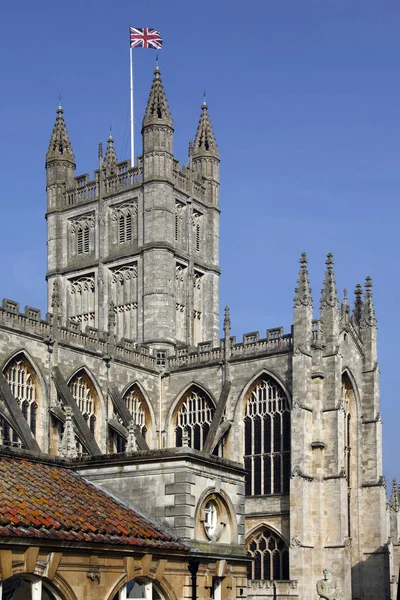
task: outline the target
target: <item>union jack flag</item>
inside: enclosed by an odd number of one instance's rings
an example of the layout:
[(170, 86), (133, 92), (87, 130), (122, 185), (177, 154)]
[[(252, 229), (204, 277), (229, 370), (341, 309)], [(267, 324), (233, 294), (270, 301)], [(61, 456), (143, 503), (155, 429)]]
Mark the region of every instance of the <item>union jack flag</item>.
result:
[(162, 39), (160, 35), (159, 31), (149, 28), (136, 28), (130, 27), (130, 47), (133, 48), (140, 47), (147, 48), (158, 49), (162, 48)]

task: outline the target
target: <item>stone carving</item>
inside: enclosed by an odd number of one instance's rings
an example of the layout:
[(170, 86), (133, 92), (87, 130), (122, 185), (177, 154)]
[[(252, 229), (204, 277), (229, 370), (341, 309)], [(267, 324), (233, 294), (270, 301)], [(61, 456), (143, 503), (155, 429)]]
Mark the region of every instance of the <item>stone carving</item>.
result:
[(339, 579), (334, 578), (332, 574), (328, 569), (324, 569), (323, 574), (323, 579), (319, 580), (316, 585), (317, 592), (320, 599), (327, 600), (343, 600), (343, 596)]

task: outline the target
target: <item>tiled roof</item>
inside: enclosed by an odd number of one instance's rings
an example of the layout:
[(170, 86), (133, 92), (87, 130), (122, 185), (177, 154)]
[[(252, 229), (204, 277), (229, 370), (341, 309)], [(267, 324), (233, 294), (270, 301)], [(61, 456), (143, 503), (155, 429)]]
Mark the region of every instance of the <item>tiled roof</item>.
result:
[(53, 540), (113, 544), (181, 550), (189, 549), (178, 542), (164, 530), (93, 485), (71, 470), (55, 463), (11, 456), (0, 456), (0, 537), (37, 538)]

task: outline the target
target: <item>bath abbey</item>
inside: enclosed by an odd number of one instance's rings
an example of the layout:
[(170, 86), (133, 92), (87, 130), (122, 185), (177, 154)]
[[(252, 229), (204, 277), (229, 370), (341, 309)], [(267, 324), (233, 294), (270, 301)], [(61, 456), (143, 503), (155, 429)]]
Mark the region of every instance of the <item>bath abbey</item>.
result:
[(142, 152), (135, 165), (118, 159), (111, 134), (106, 147), (98, 148), (98, 167), (93, 176), (77, 174), (63, 108), (59, 105), (46, 156), (48, 284), (48, 312), (44, 317), (39, 310), (4, 298), (0, 315), (0, 598), (46, 600), (145, 598), (149, 600), (259, 600), (263, 599), (394, 600), (398, 598), (400, 511), (400, 492), (395, 481), (389, 490), (383, 477), (377, 334), (371, 279), (356, 285), (354, 295), (337, 296), (333, 256), (328, 253), (324, 280), (314, 285), (322, 293), (313, 302), (305, 253), (301, 255), (294, 295), (293, 324), (289, 332), (271, 322), (263, 332), (246, 332), (240, 340), (232, 336), (228, 306), (221, 317), (222, 333), (220, 338), (219, 285), (220, 156), (206, 102), (201, 107), (197, 131), (194, 123), (187, 164), (182, 165), (173, 153), (174, 126), (159, 68), (156, 68), (142, 124)]

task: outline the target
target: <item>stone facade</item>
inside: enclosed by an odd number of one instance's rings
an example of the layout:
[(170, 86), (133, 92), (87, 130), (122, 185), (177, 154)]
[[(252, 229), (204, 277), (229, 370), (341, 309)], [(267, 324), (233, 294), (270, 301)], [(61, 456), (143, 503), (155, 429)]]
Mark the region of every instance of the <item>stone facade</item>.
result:
[[(397, 485), (389, 504), (382, 471), (382, 442), (376, 340), (377, 331), (370, 278), (355, 290), (354, 307), (350, 308), (346, 292), (339, 304), (334, 277), (332, 256), (328, 254), (318, 317), (315, 321), (305, 254), (301, 257), (291, 332), (285, 334), (280, 327), (245, 334), (240, 342), (230, 335), (229, 309), (225, 310), (224, 337), (219, 341), (219, 154), (205, 102), (194, 141), (189, 145), (189, 163), (181, 168), (173, 153), (173, 124), (157, 67), (143, 123), (143, 153), (134, 168), (128, 161), (118, 162), (111, 136), (105, 156), (99, 147), (99, 167), (93, 178), (75, 175), (75, 160), (60, 106), (47, 155), (48, 289), (49, 313), (43, 321), (38, 311), (29, 307), (21, 315), (17, 304), (6, 299), (0, 312), (2, 377), (0, 384), (3, 443), (19, 445), (55, 455), (60, 452), (67, 406), (75, 428), (79, 472), (161, 522), (202, 552), (225, 559), (223, 582), (247, 549), (254, 560), (246, 586), (239, 578), (234, 590), (221, 598), (312, 598), (326, 566), (340, 582), (345, 598), (364, 600), (397, 598), (399, 505)], [(33, 376), (36, 399), (34, 436), (30, 433), (25, 400), (13, 389), (9, 371), (19, 365)]]

